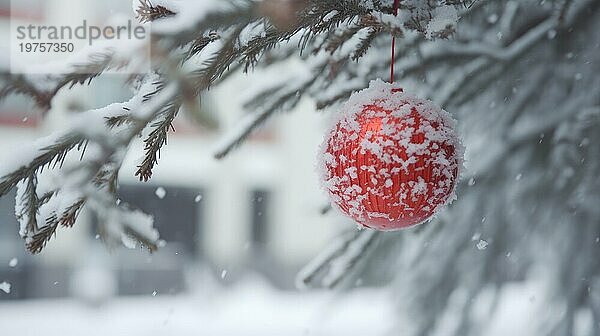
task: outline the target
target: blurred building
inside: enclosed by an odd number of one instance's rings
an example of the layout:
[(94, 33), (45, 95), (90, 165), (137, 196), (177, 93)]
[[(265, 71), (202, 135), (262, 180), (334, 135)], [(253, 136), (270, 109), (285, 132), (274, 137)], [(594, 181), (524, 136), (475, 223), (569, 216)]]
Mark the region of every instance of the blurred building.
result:
[[(314, 166), (316, 150), (321, 140), (323, 128), (323, 116), (315, 113), (310, 102), (302, 102), (296, 112), (275, 120), (252, 138), (249, 142), (221, 162), (212, 158), (214, 143), (228, 130), (235, 127), (245, 112), (237, 99), (253, 82), (240, 77), (212, 91), (202, 98), (202, 111), (182, 114), (175, 124), (176, 132), (171, 135), (152, 180), (147, 183), (139, 183), (134, 175), (137, 160), (142, 154), (141, 143), (134, 144), (121, 174), (121, 198), (154, 215), (161, 235), (169, 244), (153, 256), (142, 250), (127, 250), (107, 251), (97, 239), (95, 217), (84, 212), (74, 229), (61, 229), (40, 256), (30, 256), (25, 253), (14, 215), (14, 194), (0, 199), (0, 282), (6, 281), (12, 284), (11, 294), (0, 293), (0, 299), (63, 297), (87, 291), (87, 286), (96, 286), (97, 281), (88, 284), (89, 277), (106, 279), (105, 294), (136, 295), (154, 293), (178, 293), (193, 285), (198, 273), (210, 273), (226, 282), (233, 281), (245, 272), (260, 272), (280, 286), (288, 288), (297, 269), (318, 252), (340, 228), (329, 217), (319, 214), (326, 201), (319, 189)], [(58, 129), (70, 115), (117, 101), (126, 101), (132, 95), (121, 77), (105, 76), (96, 80), (88, 87), (79, 87), (60, 93), (53, 103), (53, 109), (44, 117), (25, 97), (11, 97), (0, 106), (0, 160), (18, 148)], [(23, 10), (37, 8), (40, 20), (56, 21), (65, 15), (65, 6), (69, 6), (69, 12), (82, 11), (100, 21), (120, 10), (131, 15), (130, 1), (74, 1), (47, 0), (32, 6), (32, 1), (23, 2)], [(6, 34), (9, 28), (11, 16), (9, 1), (0, 1), (0, 31)], [(13, 7), (13, 16), (20, 12)]]

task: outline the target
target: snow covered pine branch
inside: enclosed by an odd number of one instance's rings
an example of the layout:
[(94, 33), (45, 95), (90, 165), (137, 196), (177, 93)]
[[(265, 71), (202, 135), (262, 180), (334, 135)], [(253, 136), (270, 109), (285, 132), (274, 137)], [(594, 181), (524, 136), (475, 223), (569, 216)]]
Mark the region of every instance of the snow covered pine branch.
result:
[[(159, 244), (157, 232), (152, 227), (152, 219), (118, 200), (118, 172), (130, 142), (137, 137), (144, 136), (144, 157), (135, 173), (143, 181), (149, 180), (179, 109), (184, 105), (193, 105), (200, 93), (237, 70), (249, 71), (258, 66), (284, 61), (293, 56), (301, 56), (307, 67), (287, 75), (303, 79), (290, 81), (287, 77), (276, 83), (266, 83), (247, 104), (251, 112), (240, 128), (225, 136), (223, 144), (215, 156), (222, 158), (276, 112), (293, 108), (304, 94), (314, 95), (328, 87), (328, 80), (334, 73), (347, 71), (351, 62), (360, 60), (378, 40), (385, 40), (390, 33), (402, 37), (412, 34), (430, 37), (448, 37), (454, 32), (457, 16), (456, 8), (468, 8), (469, 2), (457, 2), (451, 5), (440, 2), (405, 1), (402, 5), (404, 15), (397, 18), (391, 16), (391, 1), (217, 1), (167, 1), (135, 0), (134, 8), (139, 20), (153, 25), (152, 54), (153, 73), (134, 78), (137, 92), (131, 100), (82, 114), (61, 132), (34, 144), (16, 159), (1, 166), (0, 195), (5, 195), (14, 188), (18, 188), (16, 214), (21, 224), (20, 232), (30, 252), (39, 253), (55, 233), (58, 226), (73, 227), (81, 210), (86, 207), (100, 215), (102, 224), (100, 231), (102, 238), (111, 245), (121, 241), (131, 246), (131, 237), (152, 250)], [(49, 110), (55, 95), (62, 90), (89, 83), (109, 69), (135, 67), (143, 56), (139, 51), (143, 46), (108, 45), (101, 48), (87, 50), (66, 61), (61, 75), (41, 76), (3, 74), (0, 97), (15, 94), (30, 96), (42, 109)], [(320, 107), (326, 107), (342, 99), (344, 95), (332, 93), (333, 85), (327, 92), (335, 97), (319, 103)], [(105, 125), (93, 129), (87, 125)], [(280, 15), (288, 15), (282, 21)]]
[[(398, 233), (351, 232), (341, 236), (299, 275), (299, 286), (354, 286), (357, 272), (367, 282), (369, 274), (399, 273), (394, 282), (403, 316), (410, 318), (412, 330), (402, 330), (407, 335), (428, 335), (445, 328), (450, 335), (484, 335), (481, 305), (472, 303), (483, 297), (495, 307), (501, 304), (505, 286), (541, 273), (547, 289), (544, 314), (534, 315), (541, 335), (571, 335), (582, 330), (579, 321), (590, 320), (590, 335), (600, 335), (600, 262), (598, 258), (600, 173), (600, 100), (598, 90), (600, 83), (600, 0), (497, 1), (489, 0), (400, 0), (400, 15), (392, 16), (393, 0), (136, 0), (133, 7), (140, 21), (153, 27), (151, 62), (154, 72), (132, 78), (136, 93), (130, 101), (83, 113), (58, 133), (22, 149), (13, 157), (0, 160), (0, 197), (17, 188), (16, 212), (28, 250), (39, 253), (60, 226), (72, 227), (83, 207), (100, 215), (100, 234), (109, 245), (139, 241), (152, 250), (161, 244), (150, 217), (118, 201), (118, 172), (132, 139), (143, 138), (144, 154), (135, 173), (143, 182), (149, 180), (180, 108), (196, 108), (197, 96), (206, 89), (228, 79), (232, 73), (257, 70), (254, 89), (245, 96), (247, 116), (224, 135), (215, 152), (217, 158), (225, 157), (265, 122), (294, 107), (302, 97), (309, 96), (320, 110), (335, 106), (376, 78), (389, 78), (390, 34), (398, 38), (395, 59), (396, 81), (419, 97), (429, 98), (459, 119), (469, 152), (467, 169), (460, 187), (461, 199), (430, 224)], [(66, 61), (61, 75), (43, 76), (0, 74), (0, 97), (23, 94), (48, 111), (57, 92), (89, 83), (108, 70), (123, 67), (135, 70), (144, 56), (138, 45), (89, 50)], [(291, 61), (299, 66), (276, 76), (262, 76), (271, 66)], [(455, 316), (453, 327), (439, 324)], [(561, 314), (546, 317), (551, 310)]]

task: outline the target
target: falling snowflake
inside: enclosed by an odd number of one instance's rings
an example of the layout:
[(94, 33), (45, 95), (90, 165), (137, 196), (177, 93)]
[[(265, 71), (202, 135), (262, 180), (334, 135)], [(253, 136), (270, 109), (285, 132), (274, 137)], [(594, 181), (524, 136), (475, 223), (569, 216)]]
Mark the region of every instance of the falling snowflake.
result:
[(6, 294), (10, 294), (11, 292), (11, 284), (5, 281), (1, 283), (0, 284), (0, 290), (6, 293)]
[(489, 243), (488, 242), (484, 240), (480, 240), (477, 244), (476, 246), (478, 250), (486, 250), (489, 245)]
[(155, 194), (159, 199), (163, 199), (165, 198), (167, 194), (166, 190), (162, 187), (160, 187), (156, 189)]

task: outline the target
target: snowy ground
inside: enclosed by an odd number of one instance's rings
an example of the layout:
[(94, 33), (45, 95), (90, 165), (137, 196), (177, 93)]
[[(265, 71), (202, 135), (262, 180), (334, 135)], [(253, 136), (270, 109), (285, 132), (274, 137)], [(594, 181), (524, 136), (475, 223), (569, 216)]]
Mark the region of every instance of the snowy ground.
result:
[(391, 294), (381, 290), (360, 290), (347, 295), (339, 296), (328, 292), (287, 293), (275, 291), (260, 283), (247, 283), (233, 288), (199, 296), (164, 297), (124, 298), (116, 299), (95, 308), (78, 300), (29, 301), (0, 303), (0, 336), (63, 336), (74, 335), (97, 336), (204, 336), (333, 336), (342, 335), (346, 336), (385, 335), (393, 328), (394, 314)]
[[(191, 294), (174, 297), (161, 295), (112, 299), (101, 305), (93, 305), (77, 299), (38, 301), (16, 301), (0, 303), (0, 336), (69, 336), (73, 335), (96, 336), (346, 336), (370, 336), (407, 335), (411, 322), (408, 316), (401, 316), (394, 303), (396, 297), (391, 289), (360, 289), (347, 293), (337, 293), (325, 291), (283, 292), (274, 289), (258, 278), (253, 278), (233, 287), (226, 288), (210, 285), (198, 288)], [(548, 308), (544, 301), (546, 290), (542, 281), (533, 281), (528, 283), (516, 283), (509, 285), (501, 291), (501, 298), (497, 301), (493, 300), (492, 291), (484, 291), (483, 295), (470, 303), (477, 306), (471, 321), (481, 327), (481, 335), (489, 336), (524, 335), (546, 335), (548, 328), (531, 323), (535, 318), (555, 321), (561, 313)], [(440, 321), (431, 335), (438, 336), (454, 336), (458, 321), (455, 314), (463, 308), (451, 304), (453, 308)], [(578, 321), (575, 336), (590, 335), (590, 321), (584, 313)]]

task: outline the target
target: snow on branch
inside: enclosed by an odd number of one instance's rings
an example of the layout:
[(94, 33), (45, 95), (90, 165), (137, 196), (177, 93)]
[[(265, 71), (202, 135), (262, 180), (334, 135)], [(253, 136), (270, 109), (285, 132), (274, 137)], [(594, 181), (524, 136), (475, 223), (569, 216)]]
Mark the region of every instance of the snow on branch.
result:
[[(27, 248), (33, 253), (39, 253), (55, 233), (58, 226), (71, 227), (84, 206), (89, 205), (94, 212), (108, 216), (102, 225), (111, 225), (110, 229), (104, 230), (103, 238), (108, 242), (121, 241), (130, 236), (141, 242), (152, 251), (158, 246), (158, 235), (151, 227), (151, 218), (133, 210), (129, 210), (127, 205), (118, 202), (116, 194), (117, 174), (129, 144), (161, 112), (163, 108), (177, 93), (178, 86), (175, 82), (156, 91), (156, 76), (149, 76), (137, 95), (126, 103), (113, 104), (101, 109), (89, 111), (73, 119), (68, 130), (41, 140), (29, 149), (19, 150), (22, 154), (12, 162), (4, 162), (0, 170), (0, 195), (4, 195), (17, 186), (17, 192), (15, 213), (21, 225), (20, 234), (25, 240)], [(110, 119), (122, 115), (129, 111), (129, 122), (118, 127), (107, 123)], [(71, 154), (74, 150), (80, 152), (74, 159)]]
[[(245, 106), (249, 113), (219, 144), (215, 156), (221, 159), (246, 140), (251, 133), (277, 112), (292, 109), (304, 95), (314, 97), (319, 108), (331, 106), (365, 85), (373, 78), (388, 78), (390, 33), (399, 38), (397, 56), (398, 79), (428, 84), (427, 93), (443, 104), (459, 104), (475, 97), (520, 57), (536, 46), (553, 30), (565, 29), (576, 22), (594, 0), (570, 1), (556, 0), (540, 7), (540, 16), (519, 23), (520, 30), (514, 29), (521, 6), (490, 1), (401, 1), (400, 16), (393, 16), (392, 1), (374, 0), (304, 0), (304, 9), (296, 13), (297, 21), (290, 29), (281, 29), (275, 25), (271, 13), (261, 12), (260, 2), (251, 0), (211, 1), (180, 0), (136, 0), (133, 4), (139, 19), (152, 25), (152, 74), (146, 76), (145, 86), (131, 102), (111, 105), (84, 115), (88, 118), (100, 117), (98, 123), (80, 123), (79, 127), (69, 128), (20, 153), (16, 164), (4, 163), (0, 180), (0, 196), (17, 187), (19, 191), (17, 215), (22, 223), (22, 232), (32, 251), (39, 252), (58, 226), (72, 226), (83, 207), (106, 210), (107, 221), (113, 216), (124, 219), (108, 221), (121, 224), (107, 229), (107, 240), (114, 241), (115, 232), (127, 232), (149, 246), (157, 246), (156, 238), (143, 215), (125, 216), (128, 211), (135, 213), (133, 209), (114, 207), (119, 168), (132, 138), (144, 134), (144, 156), (135, 173), (144, 182), (150, 178), (180, 107), (196, 104), (198, 95), (238, 71), (250, 71), (259, 66), (285, 62), (294, 56), (304, 63), (303, 74), (282, 82), (268, 79), (255, 90)], [(141, 56), (136, 45), (120, 46), (105, 45), (102, 49), (88, 50), (62, 65), (64, 75), (52, 76), (42, 81), (30, 76), (4, 75), (1, 79), (0, 98), (13, 94), (24, 94), (33, 98), (38, 105), (49, 109), (53, 98), (59, 90), (86, 83), (115, 67), (135, 67)], [(501, 14), (500, 24), (508, 26), (501, 46), (486, 39), (499, 28), (495, 25), (483, 25), (469, 16), (484, 15), (487, 6), (496, 6)], [(48, 186), (47, 171), (79, 175), (78, 179), (58, 179), (58, 185)], [(462, 26), (470, 30), (460, 41), (448, 41)], [(68, 159), (75, 153), (80, 160), (73, 163)], [(94, 129), (81, 125), (102, 125)]]
[(143, 23), (152, 22), (160, 19), (169, 17), (177, 14), (171, 9), (169, 7), (159, 3), (154, 4), (151, 0), (134, 0), (134, 10), (138, 19)]
[[(145, 47), (140, 41), (114, 44), (100, 43), (92, 47), (86, 48), (68, 58), (60, 64), (42, 64), (30, 66), (31, 74), (20, 74), (16, 75), (7, 73), (0, 74), (0, 101), (13, 94), (19, 94), (27, 96), (33, 99), (38, 107), (46, 111), (52, 107), (52, 101), (61, 89), (66, 88), (70, 89), (77, 85), (83, 85), (90, 84), (93, 80), (109, 70), (122, 70), (128, 67), (132, 74), (139, 70), (134, 68), (139, 65), (146, 57), (140, 51)], [(48, 75), (41, 75), (48, 72)]]
[[(434, 100), (442, 105), (456, 104), (469, 99), (481, 90), (482, 85), (488, 85), (493, 82), (486, 79), (502, 72), (502, 67), (510, 67), (513, 61), (543, 41), (551, 31), (559, 29), (561, 25), (557, 12), (547, 12), (545, 20), (535, 22), (523, 35), (513, 38), (509, 35), (504, 35), (505, 39), (512, 42), (506, 46), (499, 46), (477, 38), (459, 41), (447, 40), (430, 40), (417, 36), (408, 36), (400, 42), (396, 58), (396, 70), (400, 81), (413, 78), (426, 68), (431, 69), (445, 68), (446, 75), (442, 77), (441, 87), (433, 91), (431, 95)], [(324, 108), (348, 97), (355, 90), (365, 86), (368, 82), (362, 74), (369, 73), (384, 77), (391, 59), (386, 53), (378, 55), (367, 55), (367, 61), (354, 65), (354, 69), (342, 69), (347, 77), (335, 78), (333, 84), (315, 96), (318, 108)], [(594, 1), (587, 0), (573, 3), (569, 8), (562, 22), (562, 27), (568, 27), (574, 24)], [(501, 25), (508, 25), (512, 23), (518, 6), (512, 2), (507, 2), (501, 22), (508, 22)], [(485, 8), (484, 1), (479, 1), (467, 10), (459, 11), (460, 16), (473, 15), (477, 9)], [(466, 82), (470, 83), (468, 88), (462, 87)], [(465, 30), (469, 30), (469, 24), (465, 23)]]

